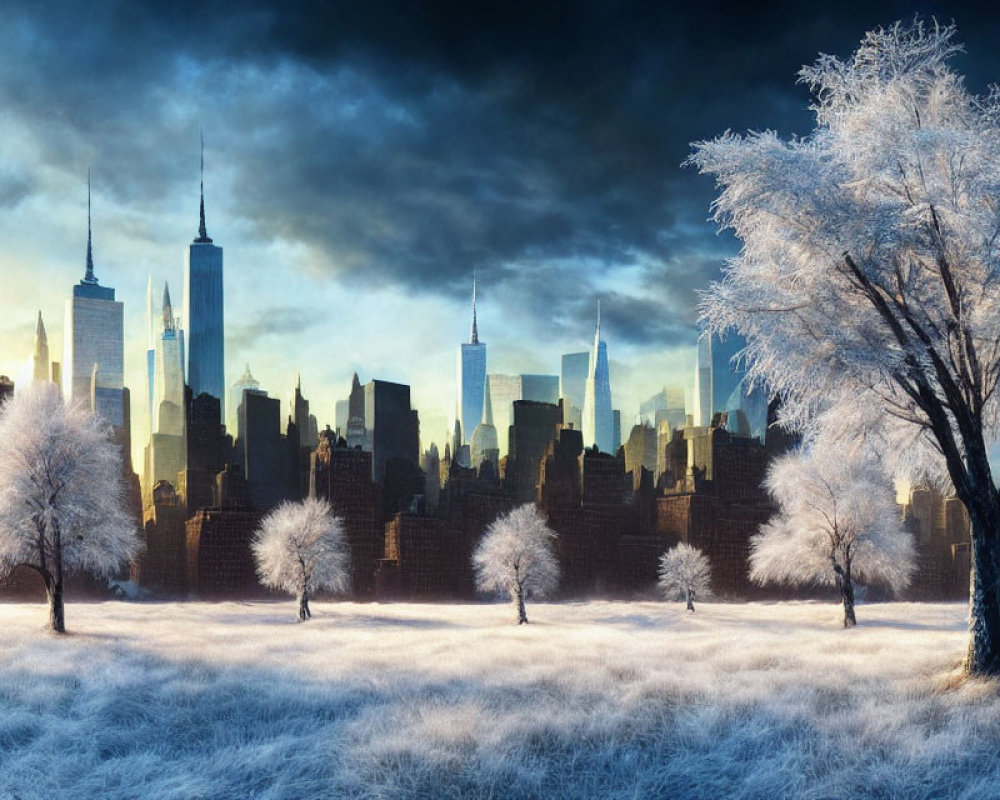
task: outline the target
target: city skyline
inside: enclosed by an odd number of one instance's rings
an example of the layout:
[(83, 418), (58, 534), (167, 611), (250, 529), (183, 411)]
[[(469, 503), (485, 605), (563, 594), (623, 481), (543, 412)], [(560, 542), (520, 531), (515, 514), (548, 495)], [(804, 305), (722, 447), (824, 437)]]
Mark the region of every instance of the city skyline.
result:
[[(146, 279), (183, 288), (183, 255), (198, 224), (198, 130), (206, 130), (205, 192), (215, 238), (226, 245), (226, 390), (248, 363), (264, 389), (283, 400), (302, 374), (302, 389), (321, 423), (335, 424), (334, 403), (347, 397), (352, 374), (410, 384), (424, 439), (442, 446), (454, 412), (454, 351), (468, 331), (468, 285), (474, 270), (479, 276), (479, 316), (490, 345), (490, 374), (558, 374), (561, 355), (589, 349), (593, 334), (592, 308), (602, 298), (613, 389), (625, 437), (641, 402), (670, 383), (691, 386), (694, 365), (696, 289), (705, 288), (737, 246), (706, 221), (712, 182), (679, 167), (692, 141), (731, 128), (775, 127), (787, 134), (809, 130), (808, 91), (794, 84), (795, 72), (822, 51), (848, 54), (866, 30), (918, 12), (954, 19), (971, 55), (958, 57), (974, 88), (999, 73), (989, 46), (1000, 23), (969, 8), (925, 4), (858, 9), (670, 10), (636, 3), (611, 9), (582, 4), (459, 13), (445, 4), (412, 11), (380, 5), (338, 12), (249, 5), (162, 9), (106, 5), (99, 11), (10, 3), (0, 13), (4, 162), (0, 175), (0, 266), (6, 282), (0, 306), (0, 372), (15, 378), (32, 353), (37, 312), (41, 310), (53, 354), (62, 351), (62, 303), (84, 268), (86, 168), (94, 173), (93, 229), (99, 275), (125, 305), (125, 384), (132, 390), (133, 454), (142, 442)], [(686, 64), (696, 67), (683, 82), (675, 77)]]

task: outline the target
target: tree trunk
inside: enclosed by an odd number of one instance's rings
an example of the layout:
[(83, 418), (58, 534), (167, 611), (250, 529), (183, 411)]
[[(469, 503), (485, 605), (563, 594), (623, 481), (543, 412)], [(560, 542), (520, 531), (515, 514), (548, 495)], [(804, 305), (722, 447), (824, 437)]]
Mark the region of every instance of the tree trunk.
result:
[(526, 624), (529, 622), (526, 615), (524, 599), (524, 591), (522, 586), (516, 586), (514, 596), (518, 619), (518, 624)]
[(842, 577), (840, 586), (844, 611), (843, 625), (845, 629), (856, 626), (855, 602), (853, 581), (849, 573)]
[(970, 579), (970, 611), (969, 615), (970, 641), (965, 666), (968, 675), (983, 676), (1000, 676), (1000, 537), (1000, 528), (987, 509), (979, 508), (969, 508), (972, 527), (972, 567)]
[(303, 622), (311, 618), (311, 613), (309, 607), (309, 594), (307, 588), (302, 588), (299, 593), (298, 598), (298, 618), (299, 622)]
[(694, 591), (689, 588), (685, 591), (686, 597), (686, 610), (690, 612), (694, 612), (695, 608), (693, 603), (694, 595)]
[(53, 632), (62, 634), (65, 633), (63, 590), (62, 580), (51, 580), (46, 582), (46, 592), (49, 608), (49, 624), (50, 628)]

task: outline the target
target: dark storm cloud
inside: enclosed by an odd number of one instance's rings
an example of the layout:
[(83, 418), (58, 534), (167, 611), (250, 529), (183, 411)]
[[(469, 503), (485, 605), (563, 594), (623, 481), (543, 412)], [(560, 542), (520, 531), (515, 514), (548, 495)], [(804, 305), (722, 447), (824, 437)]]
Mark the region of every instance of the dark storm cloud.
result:
[(204, 121), (210, 128), (209, 147), (232, 173), (230, 213), (251, 223), (259, 240), (280, 239), (306, 244), (314, 255), (312, 268), (357, 280), (403, 284), (410, 290), (465, 294), (473, 267), (508, 289), (511, 300), (543, 308), (554, 322), (590, 318), (596, 275), (637, 263), (650, 283), (644, 299), (603, 291), (608, 332), (638, 343), (681, 341), (694, 318), (695, 290), (719, 275), (722, 259), (736, 247), (704, 222), (713, 193), (711, 181), (679, 167), (694, 140), (753, 127), (805, 134), (810, 128), (807, 92), (794, 81), (798, 68), (822, 51), (848, 55), (867, 29), (921, 12), (956, 21), (971, 53), (959, 64), (976, 89), (1000, 72), (989, 59), (998, 24), (952, 3), (946, 10), (927, 3), (851, 6), (701, 4), (678, 11), (668, 3), (305, 3), (278, 5), (203, 2), (154, 5), (121, 4), (7, 7), (0, 98), (8, 111), (26, 118), (48, 161), (78, 170), (82, 157), (128, 163), (128, 169), (108, 170), (110, 189), (126, 200), (165, 198), (176, 181), (190, 181), (191, 128)]

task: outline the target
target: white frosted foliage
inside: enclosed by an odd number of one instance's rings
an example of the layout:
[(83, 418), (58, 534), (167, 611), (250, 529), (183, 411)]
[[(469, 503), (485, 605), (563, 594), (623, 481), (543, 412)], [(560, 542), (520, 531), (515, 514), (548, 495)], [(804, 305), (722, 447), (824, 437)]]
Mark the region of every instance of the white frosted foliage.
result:
[(508, 594), (517, 611), (519, 624), (528, 622), (524, 608), (524, 599), (543, 597), (557, 589), (559, 578), (559, 565), (551, 547), (556, 534), (550, 529), (533, 504), (525, 504), (494, 521), (489, 527), (473, 556), (477, 587), (482, 591), (500, 591)]
[(300, 502), (283, 502), (264, 518), (254, 536), (252, 546), (260, 579), (264, 585), (296, 595), (299, 601), (299, 620), (303, 621), (311, 616), (308, 600), (314, 591), (346, 592), (349, 586), (350, 554), (346, 539), (343, 520), (333, 515), (329, 503), (324, 499), (308, 498)]
[(29, 567), (41, 575), (50, 601), (50, 623), (57, 632), (63, 629), (62, 591), (64, 575), (81, 570), (108, 577), (131, 560), (138, 550), (137, 523), (125, 512), (120, 448), (111, 441), (108, 424), (80, 406), (66, 406), (57, 385), (35, 381), (0, 407), (0, 576), (19, 566)]
[(716, 178), (720, 193), (713, 205), (714, 219), (742, 240), (742, 250), (702, 299), (702, 316), (714, 332), (735, 328), (746, 337), (750, 380), (762, 382), (784, 402), (784, 419), (808, 429), (818, 414), (836, 405), (846, 411), (844, 426), (859, 414), (876, 420), (871, 442), (896, 477), (947, 479), (971, 516), (974, 584), (971, 591), (969, 672), (1000, 676), (1000, 500), (987, 451), (997, 434), (1000, 351), (1000, 90), (974, 97), (948, 62), (959, 50), (954, 27), (917, 21), (868, 32), (855, 53), (845, 61), (825, 54), (799, 74), (814, 96), (815, 129), (807, 137), (784, 140), (771, 130), (695, 143), (690, 162)]
[(854, 625), (853, 581), (885, 584), (897, 592), (907, 585), (914, 568), (913, 536), (902, 529), (900, 511), (894, 499), (894, 490), (881, 469), (872, 461), (845, 459), (841, 451), (821, 443), (779, 458), (770, 468), (765, 485), (779, 507), (779, 514), (765, 525), (751, 541), (750, 578), (758, 583), (821, 584), (840, 586), (845, 608), (845, 625)]
[(710, 581), (711, 571), (709, 559), (697, 548), (682, 541), (661, 556), (659, 564), (659, 587), (669, 599), (677, 599), (686, 601), (688, 610), (694, 611), (694, 599), (706, 599), (710, 594)]

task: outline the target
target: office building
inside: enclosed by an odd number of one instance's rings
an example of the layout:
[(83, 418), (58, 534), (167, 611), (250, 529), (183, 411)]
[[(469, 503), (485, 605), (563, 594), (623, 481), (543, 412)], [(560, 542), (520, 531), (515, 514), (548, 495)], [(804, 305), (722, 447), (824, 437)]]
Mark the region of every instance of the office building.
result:
[(482, 418), (487, 364), (487, 355), (486, 344), (479, 340), (476, 312), (476, 284), (474, 278), (472, 308), (472, 323), (469, 342), (461, 344), (458, 353), (458, 419), (461, 424), (463, 440), (460, 444), (467, 444), (475, 427)]
[(66, 302), (64, 331), (63, 392), (67, 402), (84, 404), (110, 423), (121, 434), (125, 426), (128, 411), (124, 408), (123, 361), (123, 304), (115, 299), (115, 289), (100, 285), (94, 270), (91, 219), (90, 177), (88, 171), (88, 224), (85, 277), (73, 288), (73, 297)]
[(597, 323), (594, 342), (585, 390), (582, 427), (585, 447), (597, 447), (600, 451), (614, 454), (617, 450), (616, 444), (620, 439), (620, 435), (615, 437), (613, 410), (611, 406), (611, 394), (608, 358), (606, 344), (601, 338), (600, 307), (598, 302)]
[(223, 281), (223, 249), (215, 245), (206, 230), (204, 197), (204, 161), (202, 144), (200, 221), (198, 235), (188, 247), (184, 275), (183, 322), (187, 362), (186, 379), (195, 397), (204, 392), (224, 402), (225, 379), (224, 372), (224, 304)]

